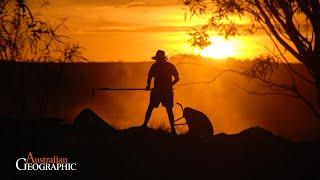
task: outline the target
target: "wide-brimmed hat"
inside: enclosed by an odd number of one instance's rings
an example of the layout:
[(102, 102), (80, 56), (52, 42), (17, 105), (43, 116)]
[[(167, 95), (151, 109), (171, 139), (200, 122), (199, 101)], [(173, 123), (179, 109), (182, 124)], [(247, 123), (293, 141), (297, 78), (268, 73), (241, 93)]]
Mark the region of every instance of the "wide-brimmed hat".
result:
[(154, 60), (166, 60), (167, 58), (166, 54), (165, 56), (165, 51), (161, 50), (159, 50), (155, 53), (157, 54), (151, 58)]

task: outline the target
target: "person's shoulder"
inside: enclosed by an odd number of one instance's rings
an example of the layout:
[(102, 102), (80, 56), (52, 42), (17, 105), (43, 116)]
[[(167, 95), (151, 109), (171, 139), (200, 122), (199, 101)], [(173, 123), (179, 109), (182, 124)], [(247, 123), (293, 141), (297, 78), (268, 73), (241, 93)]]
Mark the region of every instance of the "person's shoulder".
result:
[(171, 67), (175, 67), (175, 65), (170, 62), (167, 61), (166, 64)]
[(177, 71), (175, 65), (169, 62), (166, 63), (168, 63), (168, 67), (173, 71)]
[(151, 68), (158, 65), (156, 64), (158, 63), (153, 62), (155, 63), (152, 63)]

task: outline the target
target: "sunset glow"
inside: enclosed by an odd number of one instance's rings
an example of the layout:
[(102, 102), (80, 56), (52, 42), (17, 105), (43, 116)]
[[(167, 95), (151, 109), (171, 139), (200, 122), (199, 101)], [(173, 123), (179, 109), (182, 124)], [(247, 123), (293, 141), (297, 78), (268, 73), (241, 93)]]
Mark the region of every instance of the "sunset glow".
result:
[(224, 59), (237, 56), (237, 42), (235, 41), (229, 41), (225, 39), (222, 37), (211, 37), (210, 39), (211, 43), (212, 44), (200, 51), (200, 54), (205, 57), (213, 58), (218, 59)]
[[(264, 47), (269, 37), (259, 34), (244, 37), (231, 38), (227, 40), (213, 32), (211, 39), (211, 45), (203, 49), (196, 49), (191, 46), (189, 33), (195, 27), (202, 25), (206, 23), (206, 18), (195, 17), (191, 18), (185, 18), (186, 11), (181, 4), (174, 0), (164, 2), (157, 0), (148, 1), (139, 4), (126, 1), (102, 1), (98, 0), (88, 1), (72, 1), (51, 1), (50, 6), (42, 10), (42, 14), (50, 18), (50, 21), (57, 23), (60, 19), (68, 18), (65, 23), (68, 28), (64, 29), (64, 33), (74, 41), (78, 42), (85, 48), (84, 55), (91, 61), (149, 61), (157, 49), (164, 49), (169, 57), (179, 54), (193, 54), (220, 60), (228, 58), (244, 59), (256, 57), (265, 51)], [(236, 22), (245, 26), (247, 21), (235, 19)]]

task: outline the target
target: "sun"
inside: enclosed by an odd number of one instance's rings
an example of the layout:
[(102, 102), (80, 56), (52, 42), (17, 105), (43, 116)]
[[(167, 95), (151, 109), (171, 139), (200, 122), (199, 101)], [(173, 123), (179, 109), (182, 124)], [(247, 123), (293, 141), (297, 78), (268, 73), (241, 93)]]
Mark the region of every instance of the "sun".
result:
[(228, 40), (222, 37), (210, 37), (210, 39), (211, 45), (208, 46), (203, 49), (199, 52), (201, 56), (206, 57), (212, 58), (220, 60), (232, 57), (235, 57), (237, 54), (237, 41), (233, 40)]

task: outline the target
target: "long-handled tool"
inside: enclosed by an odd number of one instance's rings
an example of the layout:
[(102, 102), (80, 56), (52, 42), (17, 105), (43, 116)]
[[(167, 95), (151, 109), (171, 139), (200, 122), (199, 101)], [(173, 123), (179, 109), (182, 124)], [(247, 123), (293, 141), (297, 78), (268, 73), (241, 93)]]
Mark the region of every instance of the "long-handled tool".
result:
[(143, 88), (92, 88), (92, 96), (94, 96), (96, 91), (143, 91), (141, 90), (145, 91), (147, 89)]

